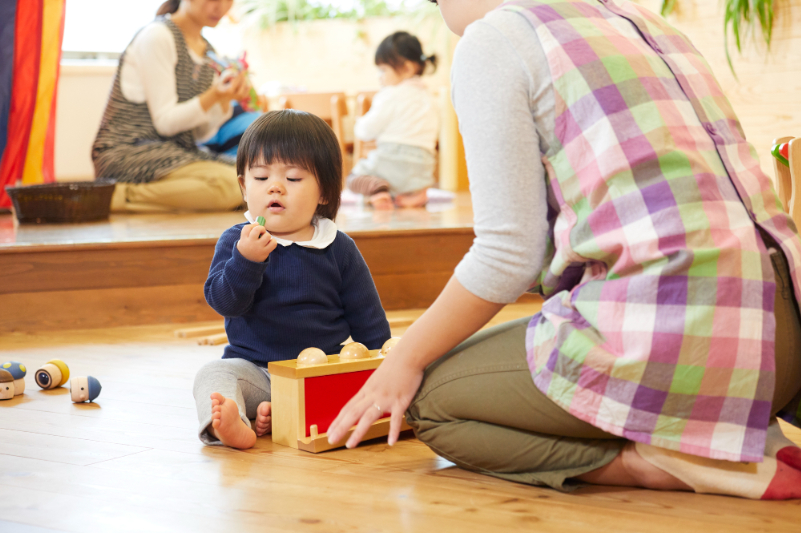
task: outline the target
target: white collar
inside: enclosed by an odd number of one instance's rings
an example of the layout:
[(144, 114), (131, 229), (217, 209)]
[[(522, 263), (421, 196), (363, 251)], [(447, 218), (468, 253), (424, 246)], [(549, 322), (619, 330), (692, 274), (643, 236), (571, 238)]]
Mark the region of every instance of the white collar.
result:
[[(274, 239), (281, 245), (285, 247), (295, 244), (302, 247), (321, 249), (325, 249), (335, 240), (338, 230), (336, 225), (332, 220), (325, 218), (317, 217), (313, 223), (315, 229), (312, 238), (307, 241), (297, 242), (273, 236)], [(255, 219), (253, 219), (249, 211), (244, 212), (245, 218), (251, 223), (255, 223)]]

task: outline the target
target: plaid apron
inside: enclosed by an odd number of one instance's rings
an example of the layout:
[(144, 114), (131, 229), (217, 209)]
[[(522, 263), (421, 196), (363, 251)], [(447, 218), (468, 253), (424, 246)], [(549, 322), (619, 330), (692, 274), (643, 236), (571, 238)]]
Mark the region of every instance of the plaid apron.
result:
[[(686, 37), (650, 11), (624, 0), (519, 0), (498, 8), (518, 12), (531, 23), (548, 57), (556, 104), (555, 135), (557, 139), (543, 158), (548, 173), (550, 241), (542, 273), (536, 288), (549, 299), (530, 323), (527, 336), (528, 361), (537, 386), (555, 402), (575, 416), (609, 432), (628, 439), (709, 458), (758, 462), (762, 460), (775, 380), (773, 303), (775, 290), (772, 265), (757, 225), (775, 239), (787, 257), (798, 301), (801, 246), (794, 223), (783, 210), (774, 191), (710, 67)], [(797, 399), (781, 416), (798, 424)]]

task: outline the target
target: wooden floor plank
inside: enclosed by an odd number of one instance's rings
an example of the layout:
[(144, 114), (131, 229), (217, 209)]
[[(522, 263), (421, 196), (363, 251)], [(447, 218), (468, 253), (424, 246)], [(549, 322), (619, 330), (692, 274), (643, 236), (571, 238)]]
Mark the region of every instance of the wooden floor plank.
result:
[(148, 448), (93, 441), (81, 438), (71, 438), (16, 430), (0, 429), (0, 454), (21, 458), (35, 458), (53, 462), (65, 463), (84, 466), (103, 461), (137, 453), (148, 450)]
[(11, 533), (52, 533), (63, 532), (64, 530), (59, 529), (59, 530), (28, 525), (17, 522), (12, 522), (0, 519), (0, 531)]

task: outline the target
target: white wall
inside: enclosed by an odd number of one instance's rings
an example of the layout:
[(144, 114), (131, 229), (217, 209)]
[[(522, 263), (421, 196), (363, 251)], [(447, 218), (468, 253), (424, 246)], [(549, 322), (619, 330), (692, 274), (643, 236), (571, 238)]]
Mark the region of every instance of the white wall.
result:
[(91, 148), (107, 101), (116, 66), (111, 65), (76, 65), (62, 62), (57, 98), (55, 149), (55, 174), (58, 181), (93, 179), (94, 171), (91, 159)]

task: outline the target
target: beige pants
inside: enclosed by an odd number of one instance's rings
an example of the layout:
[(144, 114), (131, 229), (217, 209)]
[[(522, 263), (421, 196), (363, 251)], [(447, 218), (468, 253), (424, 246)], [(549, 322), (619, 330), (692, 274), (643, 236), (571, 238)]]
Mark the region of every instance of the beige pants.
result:
[(112, 199), (111, 210), (115, 212), (163, 212), (186, 211), (223, 211), (237, 209), (243, 202), (234, 165), (211, 161), (202, 161), (189, 164), (171, 172), (161, 179), (153, 182), (137, 184), (131, 183), (118, 183)]
[[(466, 469), (521, 483), (550, 486), (560, 490), (571, 490), (581, 484), (573, 478), (606, 465), (615, 458), (627, 441), (607, 433), (573, 416), (552, 401), (535, 386), (526, 360), (525, 337), (530, 318), (524, 318), (479, 332), (427, 368), (421, 387), (407, 412), (407, 421), (415, 431), (417, 437), (439, 455)], [(776, 332), (775, 358), (777, 371), (772, 413), (774, 414), (791, 401), (801, 388), (801, 325), (786, 261), (780, 253), (772, 255), (776, 284), (775, 306)]]

